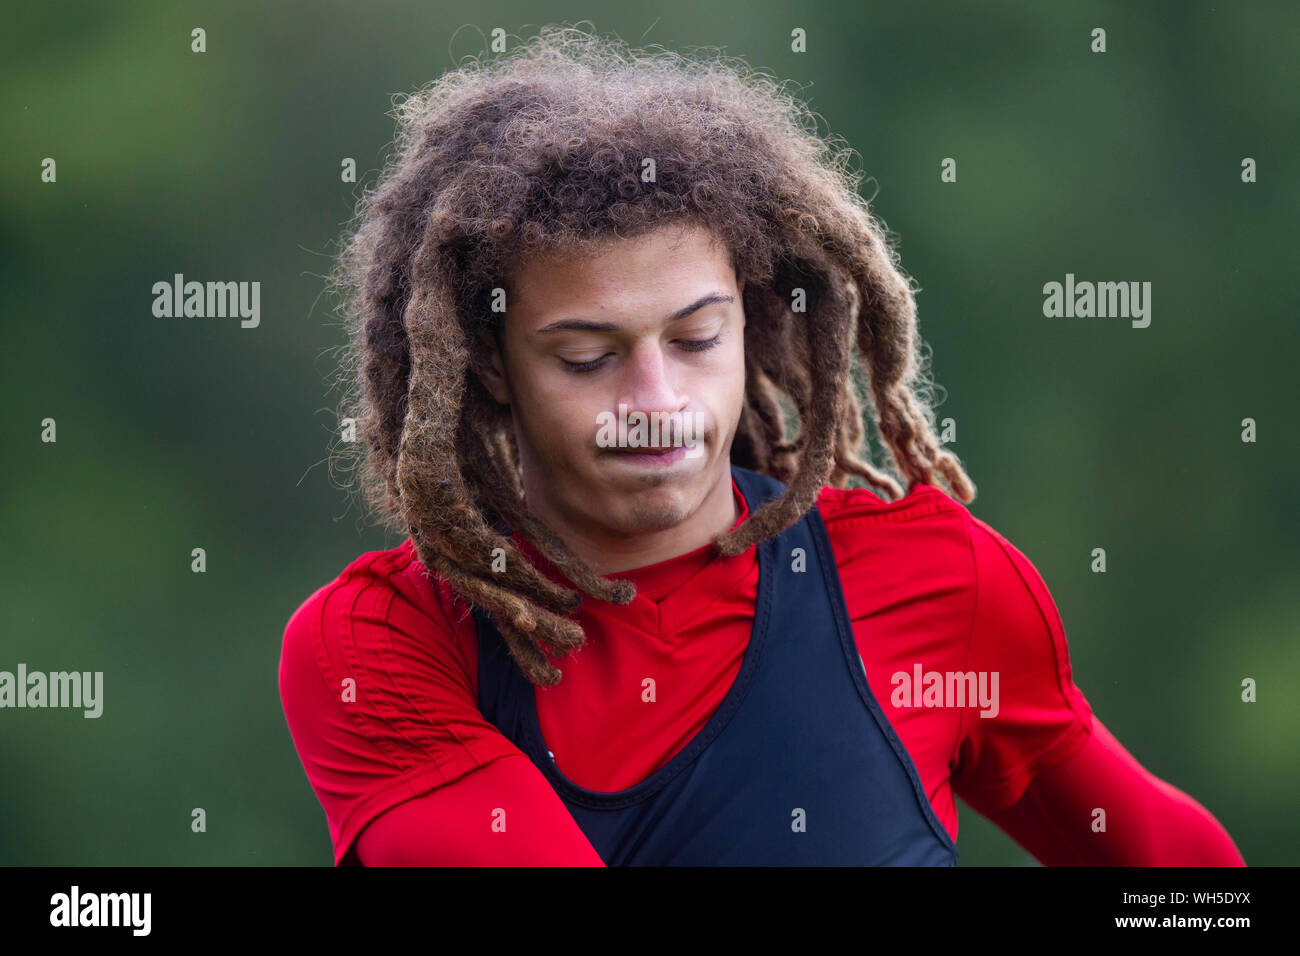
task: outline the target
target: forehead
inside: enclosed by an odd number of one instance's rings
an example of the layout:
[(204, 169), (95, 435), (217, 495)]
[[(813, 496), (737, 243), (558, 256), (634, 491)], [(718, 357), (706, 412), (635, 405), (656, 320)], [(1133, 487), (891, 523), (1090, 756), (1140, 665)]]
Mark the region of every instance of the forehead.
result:
[(591, 252), (556, 252), (524, 259), (511, 274), (509, 312), (518, 311), (522, 318), (540, 318), (556, 310), (629, 309), (641, 306), (670, 304), (706, 286), (727, 288), (736, 280), (728, 248), (711, 231), (699, 225), (672, 224), (632, 238), (610, 240)]

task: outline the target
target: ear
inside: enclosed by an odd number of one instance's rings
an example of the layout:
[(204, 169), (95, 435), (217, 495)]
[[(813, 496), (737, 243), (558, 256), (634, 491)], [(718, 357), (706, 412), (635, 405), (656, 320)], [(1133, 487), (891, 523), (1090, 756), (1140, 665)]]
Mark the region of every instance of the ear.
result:
[(510, 405), (510, 394), (508, 382), (504, 369), (504, 362), (495, 336), (485, 332), (480, 339), (488, 359), (487, 364), (476, 365), (474, 370), (485, 388), (500, 405)]

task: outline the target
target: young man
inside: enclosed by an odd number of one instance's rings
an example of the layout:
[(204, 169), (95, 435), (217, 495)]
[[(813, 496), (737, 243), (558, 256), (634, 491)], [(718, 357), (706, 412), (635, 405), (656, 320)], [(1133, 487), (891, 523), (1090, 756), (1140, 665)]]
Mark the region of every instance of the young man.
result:
[[(1063, 626), (1043, 580), (1022, 553), (965, 508), (975, 491), (955, 456), (939, 447), (924, 399), (912, 291), (843, 164), (800, 124), (800, 108), (761, 78), (724, 64), (637, 54), (575, 31), (550, 29), (508, 58), (451, 74), (403, 106), (401, 151), (364, 206), (340, 276), (349, 289), (367, 493), (385, 520), (411, 535), (397, 548), (363, 555), (300, 606), (285, 631), (279, 683), (290, 731), (329, 822), (336, 864), (951, 865), (956, 859), (958, 794), (1046, 864), (1242, 864), (1231, 838), (1201, 804), (1150, 774), (1104, 728), (1072, 681)], [(868, 408), (906, 487), (869, 460), (859, 382)], [(691, 424), (652, 434), (609, 423), (637, 418)], [(799, 419), (792, 436), (783, 401)]]

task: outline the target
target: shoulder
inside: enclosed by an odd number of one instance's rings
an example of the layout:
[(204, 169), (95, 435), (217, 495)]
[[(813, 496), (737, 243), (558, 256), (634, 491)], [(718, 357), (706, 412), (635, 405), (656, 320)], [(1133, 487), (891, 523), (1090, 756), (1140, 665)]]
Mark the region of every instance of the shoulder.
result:
[(841, 488), (823, 486), (818, 495), (817, 506), (824, 520), (843, 523), (858, 520), (871, 522), (912, 520), (938, 514), (968, 514), (967, 507), (934, 484), (918, 483), (911, 486), (906, 495), (895, 501), (888, 501), (867, 487)]
[(367, 552), (354, 559), (329, 582), (318, 588), (293, 611), (283, 632), (281, 666), (282, 683), (286, 669), (295, 665), (303, 670), (313, 663), (328, 677), (349, 669), (351, 662), (361, 662), (401, 641), (424, 646), (428, 652), (449, 656), (452, 661), (464, 664), (464, 648), (456, 636), (466, 631), (469, 609), (454, 593), (446, 580), (426, 570), (409, 539), (393, 549)]
[(905, 496), (890, 502), (868, 488), (836, 488), (825, 485), (819, 493), (816, 503), (817, 510), (829, 531), (848, 532), (869, 527), (910, 526), (914, 534), (920, 529), (946, 527), (969, 535), (972, 515), (966, 506), (937, 486), (925, 482), (912, 485)]
[(290, 616), (283, 633), (279, 671), (280, 698), (292, 730), (301, 727), (307, 737), (326, 724), (347, 725), (376, 740), (400, 732), (419, 736), (430, 715), (463, 716), (476, 709), (477, 637), (469, 607), (453, 592), (447, 580), (426, 570), (409, 539), (396, 548), (362, 554), (302, 602)]
[(886, 561), (899, 573), (912, 575), (942, 573), (969, 578), (973, 585), (975, 574), (974, 557), (971, 545), (973, 518), (967, 507), (935, 485), (920, 483), (912, 486), (904, 497), (889, 502), (867, 488), (838, 489), (828, 486), (822, 488), (816, 502), (817, 511), (825, 525), (840, 573), (852, 573), (855, 566)]
[(917, 483), (902, 499), (887, 501), (868, 488), (839, 489), (823, 486), (815, 503), (839, 556), (851, 557), (868, 546), (880, 547), (887, 544), (897, 551), (910, 546), (921, 549), (928, 564), (944, 561), (965, 566), (973, 576), (986, 575), (990, 590), (996, 584), (1003, 597), (1016, 589), (1002, 586), (1015, 580), (1021, 583), (1020, 591), (1042, 602), (1051, 598), (1034, 565), (1007, 537), (972, 512), (968, 506), (933, 484)]
[(1053, 598), (1041, 574), (1027, 555), (1003, 534), (943, 490), (931, 484), (916, 484), (904, 497), (890, 503), (868, 489), (823, 488), (817, 501), (818, 511), (825, 523), (841, 568), (872, 558), (887, 562), (893, 575), (951, 572), (951, 581), (962, 575), (978, 598), (978, 618), (998, 623), (1007, 643), (1014, 637), (1007, 629), (1008, 623), (1018, 623), (1015, 633), (1028, 640), (1064, 645), (1064, 636)]
[(518, 752), (479, 712), (476, 699), (476, 637), (473, 618), (442, 577), (428, 573), (409, 541), (396, 548), (363, 554), (297, 606), (284, 629), (278, 678), (282, 707), (297, 753), (329, 821), (337, 862), (342, 860), (365, 824), (395, 804), (451, 782), (505, 754)]
[(971, 544), (977, 578), (977, 599), (971, 626), (967, 668), (999, 677), (1002, 690), (1000, 712), (989, 721), (964, 713), (962, 740), (953, 777), (955, 791), (970, 803), (985, 808), (1003, 808), (1017, 802), (1036, 775), (1067, 760), (1082, 748), (1092, 731), (1092, 709), (1086, 697), (1075, 683), (1065, 623), (1044, 577), (1025, 552), (985, 521), (971, 516)]

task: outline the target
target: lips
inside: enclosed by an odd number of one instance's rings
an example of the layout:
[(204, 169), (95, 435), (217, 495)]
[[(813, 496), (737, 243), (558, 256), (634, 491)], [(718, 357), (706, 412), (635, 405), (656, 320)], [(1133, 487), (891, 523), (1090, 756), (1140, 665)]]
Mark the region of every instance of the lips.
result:
[(610, 449), (620, 461), (620, 463), (636, 467), (673, 467), (688, 457), (694, 457), (686, 446), (658, 446), (658, 450), (651, 447), (623, 448)]

